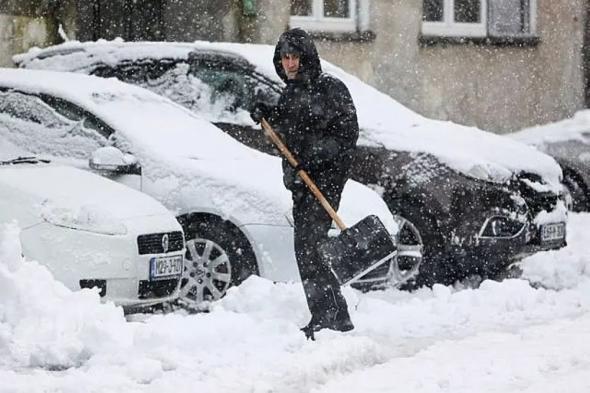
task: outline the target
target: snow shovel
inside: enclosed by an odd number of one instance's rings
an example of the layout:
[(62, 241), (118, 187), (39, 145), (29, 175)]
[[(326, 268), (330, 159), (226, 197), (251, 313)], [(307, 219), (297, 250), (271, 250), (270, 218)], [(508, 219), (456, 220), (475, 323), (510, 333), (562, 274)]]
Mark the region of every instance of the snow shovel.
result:
[[(319, 254), (333, 270), (341, 285), (352, 284), (366, 274), (387, 262), (398, 252), (391, 236), (379, 218), (374, 215), (369, 215), (350, 228), (346, 226), (304, 169), (300, 169), (297, 173), (337, 225), (341, 232), (337, 237), (331, 238), (319, 246)], [(261, 119), (261, 124), (266, 134), (293, 167), (298, 168), (297, 160), (282, 141), (280, 137), (265, 119)]]

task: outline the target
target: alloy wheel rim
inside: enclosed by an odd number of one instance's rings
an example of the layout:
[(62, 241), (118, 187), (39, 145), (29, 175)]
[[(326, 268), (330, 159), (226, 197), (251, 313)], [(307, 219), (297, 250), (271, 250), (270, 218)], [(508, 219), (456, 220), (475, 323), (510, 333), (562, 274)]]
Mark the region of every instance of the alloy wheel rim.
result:
[(187, 249), (180, 293), (181, 298), (186, 301), (195, 304), (200, 304), (207, 301), (214, 301), (223, 297), (227, 291), (231, 284), (231, 264), (228, 256), (224, 249), (216, 243), (207, 239), (195, 238), (186, 242), (186, 249)]
[[(402, 218), (399, 224), (399, 234), (406, 230), (411, 232), (413, 237), (417, 239), (417, 244), (404, 244), (398, 241), (397, 244), (397, 253), (390, 264), (388, 275), (388, 281), (391, 285), (396, 287), (405, 283), (417, 275), (423, 258), (423, 250), (424, 248), (422, 238), (419, 231), (416, 226), (406, 219)], [(400, 267), (400, 261), (404, 266), (404, 268)]]

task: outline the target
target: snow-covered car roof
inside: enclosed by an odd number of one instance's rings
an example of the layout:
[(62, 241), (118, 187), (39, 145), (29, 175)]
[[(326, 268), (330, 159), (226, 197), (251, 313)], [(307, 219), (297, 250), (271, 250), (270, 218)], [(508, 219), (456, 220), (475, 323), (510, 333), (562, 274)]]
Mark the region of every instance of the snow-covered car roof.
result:
[(576, 113), (573, 117), (558, 121), (542, 125), (533, 126), (510, 134), (510, 137), (521, 142), (537, 146), (547, 143), (561, 142), (566, 141), (578, 141), (588, 143), (590, 142), (590, 110), (583, 110)]
[[(519, 172), (529, 172), (539, 174), (549, 183), (558, 187), (562, 171), (552, 158), (530, 147), (501, 136), (472, 127), (463, 126), (452, 122), (429, 119), (414, 112), (350, 74), (332, 64), (322, 60), (323, 71), (334, 74), (347, 85), (355, 102), (361, 129), (360, 144), (377, 145), (400, 151), (432, 154), (445, 164), (461, 173), (484, 180), (502, 182)], [(114, 65), (124, 60), (130, 61), (148, 58), (168, 58), (187, 59), (191, 51), (197, 50), (218, 51), (244, 59), (254, 66), (257, 72), (278, 83), (283, 83), (276, 73), (272, 62), (274, 47), (269, 45), (197, 41), (193, 43), (134, 42), (126, 43), (121, 40), (109, 41), (100, 41), (83, 43), (72, 41), (46, 49), (32, 48), (28, 53), (15, 56), (14, 62), (28, 68), (43, 68), (72, 71), (83, 71), (99, 63)]]

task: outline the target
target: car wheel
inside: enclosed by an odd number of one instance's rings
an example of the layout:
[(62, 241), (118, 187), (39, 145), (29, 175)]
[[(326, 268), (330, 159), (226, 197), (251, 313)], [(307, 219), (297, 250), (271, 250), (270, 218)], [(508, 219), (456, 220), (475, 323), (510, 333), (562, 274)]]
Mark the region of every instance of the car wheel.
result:
[(422, 260), (423, 246), (422, 239), (418, 230), (411, 222), (400, 216), (394, 216), (399, 228), (394, 240), (397, 252), (395, 256), (387, 263), (370, 272), (351, 285), (354, 288), (366, 292), (373, 290), (379, 290), (393, 287), (397, 288), (401, 287), (409, 281), (415, 278), (419, 270)]
[(420, 270), (420, 267), (423, 261), (424, 245), (419, 229), (410, 221), (403, 217), (396, 217), (399, 227), (399, 231), (396, 237), (397, 253), (390, 264), (389, 277), (388, 282), (395, 287), (400, 287), (410, 280), (414, 279)]
[(254, 253), (248, 241), (238, 228), (218, 218), (211, 218), (205, 219), (201, 217), (194, 217), (183, 225), (186, 243), (185, 265), (181, 283), (180, 296), (182, 300), (193, 306), (197, 306), (206, 302), (215, 301), (223, 297), (231, 286), (237, 286), (252, 274), (259, 274)]
[(445, 250), (444, 239), (440, 233), (437, 225), (435, 219), (427, 214), (417, 206), (406, 206), (400, 211), (400, 215), (410, 222), (421, 237), (422, 245), (422, 258), (418, 272), (414, 279), (409, 281), (400, 288), (407, 289), (412, 289), (423, 286), (428, 286), (430, 287), (436, 283), (447, 285), (453, 282), (454, 276), (448, 266), (448, 261), (444, 251)]
[(576, 212), (587, 211), (589, 207), (589, 201), (585, 186), (584, 185), (582, 180), (571, 170), (564, 170), (563, 184), (564, 184), (567, 190), (566, 201), (568, 209)]

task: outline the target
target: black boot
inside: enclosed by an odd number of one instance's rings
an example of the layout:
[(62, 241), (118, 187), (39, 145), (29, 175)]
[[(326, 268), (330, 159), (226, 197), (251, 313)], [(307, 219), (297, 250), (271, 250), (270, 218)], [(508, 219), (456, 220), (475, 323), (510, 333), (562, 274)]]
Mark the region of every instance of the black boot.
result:
[(306, 338), (315, 341), (314, 333), (324, 329), (328, 329), (343, 332), (349, 331), (354, 329), (354, 326), (349, 316), (347, 311), (335, 314), (329, 313), (323, 318), (317, 318), (313, 316), (309, 323), (304, 327), (299, 329), (305, 334)]
[(315, 341), (314, 333), (318, 330), (315, 330), (314, 325), (311, 324), (311, 321), (309, 324), (304, 327), (300, 329), (304, 334), (306, 338), (306, 339), (310, 340)]

